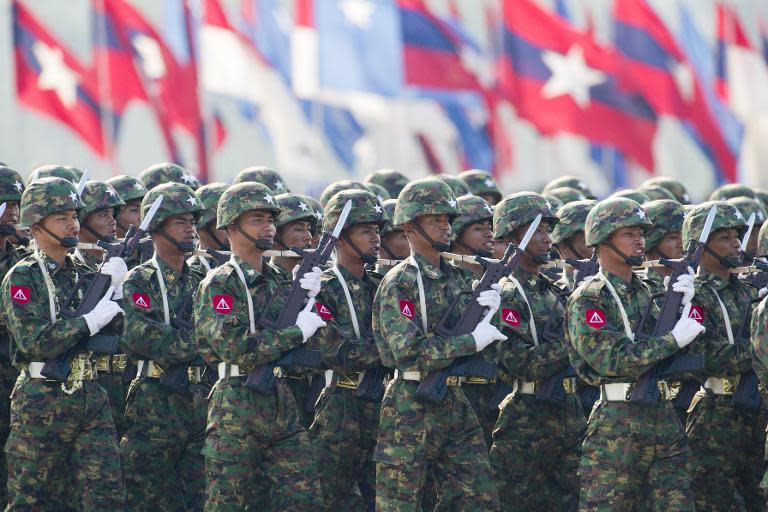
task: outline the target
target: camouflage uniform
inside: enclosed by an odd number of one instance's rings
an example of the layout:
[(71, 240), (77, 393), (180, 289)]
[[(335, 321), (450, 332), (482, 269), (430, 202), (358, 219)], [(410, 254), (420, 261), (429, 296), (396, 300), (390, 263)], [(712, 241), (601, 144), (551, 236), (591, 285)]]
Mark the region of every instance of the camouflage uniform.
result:
[[(10, 433), (5, 444), (8, 472), (8, 509), (63, 510), (70, 504), (59, 501), (64, 483), (62, 477), (69, 477), (76, 486), (77, 503), (85, 510), (123, 510), (125, 495), (116, 440), (115, 428), (106, 393), (97, 380), (88, 352), (80, 351), (72, 357), (72, 371), (66, 383), (39, 378), (39, 363), (56, 359), (91, 333), (84, 317), (64, 318), (59, 316), (60, 307), (73, 291), (81, 274), (88, 271), (69, 255), (62, 266), (39, 250), (15, 264), (3, 279), (2, 308), (5, 322), (12, 337), (11, 353), (15, 365), (22, 370), (11, 395)], [(79, 209), (83, 206), (72, 184), (64, 179), (52, 177), (35, 180), (25, 191), (21, 200), (21, 224), (28, 228), (52, 213)], [(54, 297), (54, 312), (49, 310), (49, 293)]]
[[(216, 212), (218, 205), (218, 200), (224, 191), (228, 187), (225, 183), (208, 183), (195, 191), (195, 195), (204, 208), (200, 215), (197, 225), (198, 231), (205, 229), (209, 236), (219, 243), (219, 247), (214, 247), (213, 250), (229, 250), (229, 243), (228, 239), (220, 240), (218, 235), (215, 231)], [(219, 265), (218, 261), (213, 258), (198, 255), (194, 255), (187, 260), (187, 263), (191, 269), (200, 274), (205, 275), (213, 268)]]
[(139, 180), (148, 191), (159, 185), (167, 183), (176, 183), (183, 184), (195, 191), (200, 185), (199, 181), (185, 169), (177, 164), (167, 162), (155, 164), (143, 170), (139, 175)]
[[(128, 494), (128, 503), (131, 510), (201, 510), (205, 485), (202, 450), (207, 409), (206, 388), (194, 377), (187, 391), (168, 388), (160, 383), (160, 378), (173, 365), (189, 363), (198, 355), (191, 331), (173, 326), (172, 320), (183, 311), (185, 300), (190, 300), (203, 276), (193, 272), (185, 262), (181, 274), (177, 273), (160, 258), (156, 256), (130, 271), (124, 285), (125, 311), (123, 342), (131, 360), (138, 364), (138, 372), (130, 387), (126, 401), (124, 435), (119, 443)], [(159, 194), (165, 198), (148, 228), (150, 232), (155, 232), (167, 217), (190, 212), (197, 215), (201, 208), (190, 188), (179, 183), (167, 183), (153, 188), (142, 200), (142, 218)]]
[(691, 201), (690, 197), (686, 189), (682, 183), (672, 178), (661, 176), (657, 176), (647, 180), (641, 185), (641, 189), (646, 187), (655, 186), (660, 186), (672, 193), (677, 201), (684, 205), (689, 204)]
[(407, 177), (401, 173), (393, 169), (380, 169), (371, 173), (364, 179), (364, 183), (374, 183), (385, 188), (392, 199), (396, 199), (403, 188), (409, 181)]
[[(763, 389), (768, 388), (768, 299), (764, 298), (756, 308), (754, 309), (751, 322), (751, 344), (753, 352), (753, 367), (759, 379)], [(768, 222), (761, 229), (758, 240), (758, 247), (757, 254), (762, 257), (768, 256)], [(760, 487), (764, 494), (768, 493), (768, 471), (766, 471), (760, 484)], [(768, 441), (766, 444), (766, 455), (768, 458)]]
[(70, 166), (53, 164), (47, 164), (35, 168), (30, 174), (28, 178), (27, 184), (31, 184), (35, 180), (47, 177), (60, 177), (74, 184), (78, 183), (79, 179), (78, 175), (74, 172), (74, 168)]
[[(446, 399), (439, 405), (421, 403), (414, 397), (419, 382), (405, 379), (413, 372), (425, 373), (448, 366), (454, 358), (476, 353), (476, 343), (470, 334), (447, 339), (434, 333), (437, 325), (458, 293), (471, 287), (468, 273), (441, 260), (440, 267), (433, 266), (418, 254), (414, 255), (391, 269), (381, 282), (374, 300), (373, 329), (382, 362), (385, 366), (397, 369), (398, 376), (388, 384), (381, 408), (378, 439), (373, 459), (377, 462), (376, 489), (377, 510), (417, 510), (429, 472), (440, 487), (437, 494), (439, 510), (498, 510), (499, 503), (479, 422), (461, 387), (450, 387)], [(394, 222), (400, 224), (426, 214), (458, 215), (455, 198), (447, 186), (432, 178), (410, 182), (399, 195)], [(419, 274), (423, 278), (424, 297), (420, 297), (417, 283)], [(420, 304), (422, 300), (429, 304), (428, 318), (424, 318)]]
[[(121, 200), (126, 204), (132, 201), (136, 201), (140, 202), (146, 194), (147, 190), (138, 179), (125, 175), (118, 175), (107, 180), (107, 182), (118, 194)], [(131, 269), (143, 262), (139, 249), (132, 254), (124, 258), (129, 269)], [(130, 226), (122, 226), (118, 221), (118, 227), (127, 232)], [(151, 239), (146, 238), (146, 242), (151, 246)], [(120, 209), (118, 208), (115, 214), (117, 219)]]
[[(371, 319), (374, 295), (381, 279), (380, 275), (367, 271), (360, 279), (338, 264), (323, 273), (323, 288), (317, 297), (316, 308), (329, 325), (320, 329), (310, 342), (324, 354), (324, 364), (330, 371), (326, 373), (326, 385), (317, 404), (314, 421), (309, 430), (317, 455), (326, 506), (329, 510), (373, 510), (375, 498), (375, 466), (372, 458), (377, 436), (380, 403), (362, 400), (356, 397), (357, 387), (365, 371), (372, 370), (381, 364), (371, 328)], [(360, 191), (344, 191), (335, 195), (326, 206), (323, 228), (326, 232), (332, 231), (346, 202), (351, 199), (353, 203), (344, 230), (357, 224), (374, 223), (381, 225), (384, 221), (383, 209), (372, 194)], [(360, 493), (355, 492), (355, 483)]]
[[(220, 377), (211, 394), (204, 451), (207, 477), (206, 510), (321, 510), (323, 506), (318, 471), (309, 437), (300, 423), (296, 403), (284, 378), (278, 378), (274, 395), (262, 394), (245, 386), (249, 372), (280, 357), (281, 353), (302, 344), (303, 338), (300, 327), (294, 326), (279, 330), (261, 327), (255, 318), (249, 318), (246, 293), (252, 298), (254, 311), (258, 314), (265, 309), (273, 316), (283, 307), (282, 297), (286, 284), (274, 267), (265, 262), (260, 273), (235, 255), (231, 261), (213, 270), (204, 280), (195, 297), (196, 340), (207, 361), (220, 360)], [(240, 215), (254, 209), (277, 211), (273, 197), (265, 186), (254, 183), (243, 183), (230, 187), (222, 196), (216, 226), (223, 228), (236, 221)], [(226, 307), (220, 306), (222, 299)]]
[[(636, 404), (626, 400), (630, 384), (655, 364), (678, 351), (678, 345), (672, 334), (644, 339), (634, 339), (631, 329), (640, 319), (651, 301), (649, 290), (635, 274), (629, 283), (610, 273), (599, 273), (593, 280), (582, 283), (567, 301), (565, 322), (571, 362), (578, 374), (587, 382), (601, 385), (601, 398), (593, 409), (588, 422), (579, 471), (580, 485), (580, 510), (617, 510), (628, 511), (644, 507), (646, 499), (654, 510), (694, 510), (690, 474), (690, 452), (682, 426), (670, 404), (662, 399), (656, 404)], [(613, 231), (630, 226), (649, 226), (639, 203), (625, 198), (615, 198), (600, 202), (589, 212), (585, 227), (587, 245), (594, 246), (604, 242)], [(620, 308), (610, 290), (614, 291), (627, 315), (628, 325), (624, 325)], [(659, 312), (653, 303), (650, 308), (654, 318)]]
[[(500, 377), (514, 389), (499, 406), (501, 411), (493, 432), (493, 442), (489, 457), (496, 481), (503, 510), (572, 510), (578, 499), (578, 485), (577, 474), (585, 425), (584, 415), (570, 379), (565, 400), (561, 403), (540, 399), (534, 392), (545, 379), (562, 374), (569, 365), (568, 353), (563, 343), (563, 304), (558, 295), (558, 290), (541, 274), (533, 274), (518, 266), (510, 276), (502, 279), (501, 306), (495, 322), (509, 340), (495, 346)], [(557, 223), (559, 218), (540, 194), (522, 192), (508, 197), (497, 206), (494, 218), (494, 234), (503, 238), (534, 220), (538, 214), (542, 214), (542, 222)]]
[(491, 174), (486, 171), (479, 169), (471, 169), (459, 173), (457, 177), (462, 180), (473, 195), (479, 196), (486, 200), (489, 204), (494, 205), (501, 201), (502, 196), (498, 186)]
[[(702, 389), (694, 398), (688, 412), (687, 432), (692, 452), (693, 479), (697, 510), (728, 510), (736, 506), (735, 491), (739, 493), (749, 510), (764, 510), (764, 501), (757, 488), (765, 468), (763, 457), (766, 421), (762, 412), (732, 405), (733, 395), (740, 374), (752, 368), (749, 346), (731, 342), (728, 333), (726, 315), (730, 322), (731, 332), (736, 336), (756, 294), (733, 274), (728, 281), (700, 269), (696, 281), (696, 295), (692, 303), (692, 313), (699, 317), (707, 329), (706, 334), (692, 346), (693, 350), (705, 352), (706, 380)], [(738, 228), (742, 233), (746, 226), (743, 218), (733, 205), (725, 202), (706, 202), (691, 210), (683, 225), (683, 239), (699, 238), (706, 215), (712, 206), (718, 206), (717, 217), (711, 230)]]
[(263, 184), (275, 194), (281, 194), (290, 192), (279, 173), (265, 166), (253, 166), (240, 170), (231, 183), (236, 184), (246, 182), (253, 182)]

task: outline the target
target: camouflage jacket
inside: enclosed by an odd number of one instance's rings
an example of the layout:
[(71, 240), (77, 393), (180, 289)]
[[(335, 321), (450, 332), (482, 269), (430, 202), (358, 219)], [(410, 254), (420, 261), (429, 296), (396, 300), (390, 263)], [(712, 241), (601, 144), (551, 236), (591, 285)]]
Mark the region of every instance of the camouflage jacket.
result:
[(279, 330), (261, 327), (259, 317), (265, 309), (270, 318), (275, 318), (283, 306), (285, 293), (290, 284), (273, 265), (263, 262), (262, 272), (258, 272), (236, 255), (235, 260), (242, 270), (253, 302), (255, 331), (251, 334), (246, 292), (233, 264), (228, 262), (213, 270), (206, 276), (196, 294), (194, 302), (195, 314), (195, 337), (201, 354), (208, 362), (221, 361), (238, 365), (242, 371), (250, 371), (254, 368), (278, 359), (283, 352), (302, 344), (303, 336), (298, 326), (292, 326)]
[(753, 354), (753, 367), (763, 387), (768, 389), (768, 299), (763, 299), (758, 306), (754, 309), (751, 322), (751, 339)]
[(194, 255), (187, 260), (187, 265), (194, 271), (199, 274), (203, 275), (207, 275), (210, 270), (212, 270), (218, 266), (217, 262), (213, 259), (202, 256)]
[(649, 268), (644, 271), (637, 274), (648, 287), (653, 294), (665, 291), (664, 280), (664, 276), (654, 269), (653, 268)]
[[(563, 342), (563, 304), (552, 285), (543, 275), (532, 274), (518, 266), (513, 272), (513, 276), (520, 284), (530, 306), (530, 310), (515, 284), (510, 279), (504, 278), (501, 293), (501, 302), (495, 324), (508, 339), (503, 342), (494, 344), (493, 350), (498, 354), (497, 359), (501, 369), (503, 379), (508, 381), (519, 378), (525, 381), (533, 381), (546, 378), (565, 368), (569, 363), (567, 350)], [(538, 347), (533, 337), (532, 321), (537, 335)]]
[[(433, 266), (418, 254), (413, 256), (421, 271), (427, 307), (427, 331), (423, 329), (416, 269), (411, 263), (411, 258), (392, 268), (383, 279), (375, 295), (372, 323), (377, 345), (382, 362), (385, 366), (405, 371), (417, 370), (428, 372), (448, 366), (455, 358), (476, 353), (476, 344), (471, 334), (449, 337), (439, 336), (435, 331), (440, 321), (460, 292), (471, 289), (472, 275), (468, 272), (450, 264), (442, 257), (439, 267)], [(459, 318), (461, 307), (454, 310), (455, 321)]]
[(96, 271), (103, 261), (103, 254), (94, 254), (90, 252), (86, 251), (81, 251), (78, 249), (73, 255), (75, 258), (92, 271)]
[(327, 368), (347, 374), (357, 372), (376, 365), (380, 362), (378, 352), (371, 328), (374, 295), (382, 277), (371, 271), (367, 271), (361, 280), (355, 277), (343, 267), (338, 265), (339, 272), (346, 281), (359, 326), (360, 338), (357, 337), (353, 326), (352, 317), (343, 287), (339, 279), (332, 269), (324, 271), (322, 275), (323, 288), (317, 297), (316, 311), (329, 325), (320, 329), (310, 342), (312, 347), (322, 351), (324, 364)]
[[(62, 355), (90, 333), (88, 326), (83, 317), (65, 319), (60, 316), (60, 309), (72, 293), (80, 276), (90, 271), (68, 254), (62, 266), (43, 253), (40, 253), (41, 260), (47, 269), (53, 283), (56, 315), (56, 323), (51, 322), (48, 290), (36, 255), (27, 256), (12, 267), (3, 280), (2, 291), (2, 314), (12, 338), (11, 355), (16, 366), (27, 362), (52, 360)], [(81, 296), (77, 296), (70, 307), (74, 309), (79, 303)]]
[[(572, 365), (580, 377), (588, 383), (595, 385), (601, 382), (626, 382), (635, 380), (655, 364), (678, 351), (678, 345), (671, 334), (645, 339), (634, 339), (627, 336), (620, 311), (604, 279), (595, 278), (581, 284), (567, 300), (565, 320), (567, 340), (570, 344), (569, 353)], [(651, 291), (634, 273), (629, 284), (611, 273), (605, 272), (606, 279), (613, 285), (626, 313), (633, 333), (650, 302)], [(652, 326), (658, 313), (658, 305), (652, 304), (649, 322)]]
[[(745, 316), (747, 307), (753, 307), (752, 300), (756, 295), (753, 288), (741, 282), (735, 274), (731, 275), (729, 280), (724, 280), (712, 274), (707, 273), (697, 276), (695, 281), (696, 293), (692, 301), (691, 316), (702, 321), (707, 330), (687, 348), (696, 352), (705, 352), (706, 375), (720, 377), (742, 373), (752, 367), (749, 346), (736, 343), (732, 346), (729, 342), (725, 321), (718, 296), (727, 310), (733, 335), (737, 337)], [(749, 338), (749, 333), (747, 329), (744, 334)]]
[[(129, 272), (123, 287), (123, 308), (125, 312), (124, 328), (122, 339), (126, 351), (133, 360), (151, 360), (163, 367), (190, 361), (197, 353), (192, 333), (165, 323), (163, 300), (156, 269), (152, 259), (136, 267)], [(185, 263), (180, 275), (168, 266), (158, 256), (157, 261), (165, 283), (171, 324), (177, 312), (185, 308), (184, 302), (191, 299), (203, 276), (191, 270)]]
[[(5, 247), (6, 250), (0, 253), (0, 279), (2, 279), (14, 265), (29, 253), (22, 248), (15, 246), (9, 242), (6, 242)], [(0, 345), (0, 358), (8, 359), (10, 356), (10, 335), (5, 320), (5, 315), (0, 314)]]

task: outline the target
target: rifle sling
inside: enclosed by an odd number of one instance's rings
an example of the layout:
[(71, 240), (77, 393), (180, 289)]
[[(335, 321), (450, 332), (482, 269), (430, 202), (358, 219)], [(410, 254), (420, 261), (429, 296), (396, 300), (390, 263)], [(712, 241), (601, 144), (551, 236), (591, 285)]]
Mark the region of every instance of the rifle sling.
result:
[(347, 285), (346, 281), (340, 271), (337, 264), (334, 264), (331, 268), (334, 273), (338, 278), (344, 292), (356, 337), (358, 340), (361, 338), (359, 324), (353, 301)]
[(252, 335), (256, 333), (253, 301), (242, 270), (240, 266), (237, 262), (233, 253), (230, 259), (230, 263), (234, 268), (244, 288), (248, 308), (249, 320), (249, 330)]
[(167, 290), (162, 272), (159, 265), (156, 253), (150, 260), (156, 270), (157, 279), (159, 284), (163, 305), (164, 317), (164, 321), (166, 325), (170, 325), (170, 312), (167, 295)]
[(600, 270), (594, 277), (594, 279), (601, 279), (611, 294), (620, 311), (625, 330), (625, 335), (632, 341), (634, 341), (634, 335), (625, 309), (614, 287), (603, 273)]
[[(535, 345), (537, 348), (539, 345), (538, 334), (533, 313), (526, 295), (521, 284), (515, 277), (511, 276), (506, 276), (501, 280), (503, 281), (507, 279), (512, 282), (515, 288), (518, 292), (522, 298), (526, 305), (528, 310), (530, 319), (529, 322), (531, 333), (532, 338)], [(503, 287), (503, 283), (500, 283), (502, 287)]]
[(733, 333), (728, 312), (717, 291), (714, 287), (710, 286), (709, 287), (714, 294), (718, 301), (721, 311), (723, 315), (724, 321), (729, 342), (732, 346), (735, 342), (735, 339)]
[(415, 267), (417, 274), (417, 280), (419, 292), (419, 300), (423, 331), (424, 335), (427, 335), (428, 331), (428, 322), (425, 293), (422, 275), (419, 267), (413, 255), (410, 255), (406, 261)]

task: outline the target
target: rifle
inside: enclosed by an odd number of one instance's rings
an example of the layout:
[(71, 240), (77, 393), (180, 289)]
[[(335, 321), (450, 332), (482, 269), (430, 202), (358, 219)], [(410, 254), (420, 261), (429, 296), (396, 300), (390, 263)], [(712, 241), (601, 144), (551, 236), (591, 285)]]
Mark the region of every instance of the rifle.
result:
[[(345, 204), (337, 223), (332, 233), (323, 233), (316, 250), (309, 249), (305, 250), (297, 247), (291, 247), (292, 251), (302, 257), (286, 299), (285, 304), (275, 320), (267, 317), (267, 308), (262, 314), (259, 322), (263, 327), (279, 330), (295, 325), (296, 320), (301, 310), (310, 311), (315, 302), (313, 297), (304, 304), (307, 293), (301, 286), (300, 281), (305, 273), (310, 272), (313, 267), (321, 267), (329, 261), (352, 206), (351, 200)], [(301, 366), (311, 368), (321, 368), (322, 352), (315, 350), (310, 350), (304, 344), (283, 353), (279, 359), (258, 367), (249, 372), (245, 386), (262, 394), (272, 395), (276, 386), (276, 378), (280, 373), (280, 368), (289, 368), (293, 366)]]
[[(489, 321), (495, 311), (486, 311), (486, 308), (477, 303), (477, 299), (482, 292), (490, 290), (492, 285), (498, 283), (502, 277), (511, 273), (518, 264), (520, 257), (541, 221), (540, 213), (531, 223), (518, 247), (510, 243), (501, 259), (497, 262), (478, 257), (477, 261), (486, 269), (474, 291), (460, 292), (440, 321), (436, 329), (437, 334), (444, 337), (452, 337), (472, 333), (481, 321)], [(448, 392), (447, 383), (448, 377), (460, 377), (471, 376), (491, 380), (495, 377), (496, 364), (487, 361), (478, 354), (457, 358), (448, 366), (430, 373), (420, 382), (415, 395), (416, 399), (424, 403), (442, 404)], [(471, 300), (455, 324), (451, 324), (452, 313), (458, 306), (462, 296), (471, 293)]]
[[(566, 378), (572, 378), (577, 376), (572, 366), (569, 363), (566, 367), (545, 379), (536, 394), (536, 399), (558, 405), (563, 405), (566, 400), (566, 393), (563, 381)], [(555, 331), (550, 324), (555, 320), (554, 316), (545, 327), (541, 336), (545, 343), (556, 342), (564, 337), (562, 326), (559, 333)]]
[[(189, 366), (198, 366), (203, 367), (206, 365), (198, 355), (195, 360), (171, 365), (167, 368), (159, 380), (159, 384), (164, 387), (173, 392), (181, 393), (187, 391), (190, 383), (188, 373)], [(192, 293), (189, 292), (171, 320), (171, 326), (178, 330), (189, 332), (193, 329), (192, 316)]]
[[(679, 276), (688, 272), (688, 268), (697, 269), (702, 257), (704, 248), (710, 233), (716, 213), (716, 207), (712, 207), (708, 214), (699, 240), (690, 239), (685, 255), (679, 259), (660, 259), (659, 262), (672, 269), (667, 286), (659, 317), (651, 333), (651, 337), (658, 337), (670, 332), (678, 321), (683, 298), (683, 294), (673, 291), (672, 287)], [(685, 356), (679, 355), (672, 356), (656, 364), (652, 368), (641, 375), (630, 396), (630, 401), (636, 403), (654, 404), (659, 402), (661, 397), (657, 382), (661, 379), (673, 377), (677, 375), (704, 370), (704, 358), (703, 353)], [(676, 399), (676, 405), (691, 396), (691, 391), (695, 393), (698, 388), (698, 383), (689, 380), (683, 382), (681, 389)], [(642, 330), (653, 302), (652, 297), (648, 308), (637, 329), (638, 337), (642, 336)]]
[(383, 398), (386, 384), (385, 383), (391, 373), (391, 369), (381, 365), (366, 369), (362, 380), (359, 384), (354, 397), (364, 401), (376, 403), (380, 403)]
[(580, 259), (566, 258), (565, 261), (574, 268), (573, 276), (574, 282), (574, 287), (578, 286), (588, 278), (597, 274), (599, 270), (599, 263), (597, 257), (597, 253), (594, 249), (590, 259)]
[[(83, 277), (75, 284), (75, 289), (61, 308), (61, 318), (70, 319), (80, 317), (92, 311), (98, 302), (104, 297), (111, 287), (111, 276), (98, 272)], [(82, 340), (56, 360), (46, 362), (40, 373), (46, 378), (63, 382), (67, 380), (71, 371), (71, 357), (83, 349), (99, 354), (113, 355), (117, 352), (119, 341), (119, 335), (109, 335), (98, 333), (85, 339), (84, 348)], [(98, 240), (97, 244), (105, 251), (104, 262), (108, 261), (110, 257), (118, 257), (122, 258), (131, 253), (139, 242), (163, 200), (163, 196), (158, 196), (139, 227), (132, 225), (122, 242), (111, 242)], [(82, 299), (77, 309), (73, 310), (69, 308), (77, 296), (86, 279), (92, 277), (82, 295)]]
[(751, 266), (745, 267), (745, 271), (749, 273), (743, 278), (743, 281), (759, 290), (768, 287), (768, 263), (757, 259), (754, 259)]

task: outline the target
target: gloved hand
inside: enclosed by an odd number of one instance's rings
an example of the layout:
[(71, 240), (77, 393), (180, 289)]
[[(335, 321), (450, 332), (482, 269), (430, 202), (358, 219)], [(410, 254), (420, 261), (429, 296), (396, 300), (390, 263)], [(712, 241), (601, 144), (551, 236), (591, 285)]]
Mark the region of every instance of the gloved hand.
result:
[[(688, 266), (688, 274), (681, 274), (672, 286), (673, 291), (678, 292), (683, 294), (682, 305), (684, 306), (691, 302), (695, 292), (694, 285), (695, 274), (692, 268)], [(669, 276), (664, 276), (664, 287), (667, 288), (669, 281)]]
[(500, 332), (496, 327), (487, 322), (480, 322), (472, 333), (471, 333), (475, 341), (477, 353), (479, 352), (495, 341), (504, 341), (508, 338)]
[(500, 298), (500, 286), (497, 282), (496, 284), (491, 285), (491, 290), (487, 290), (483, 292), (481, 292), (477, 298), (477, 301), (479, 305), (486, 307), (494, 311), (498, 310), (501, 301)]
[(320, 281), (321, 269), (318, 267), (313, 267), (312, 271), (305, 273), (299, 281), (302, 289), (307, 290), (307, 296), (310, 298), (315, 297), (319, 292), (321, 288), (321, 279)]
[(763, 287), (765, 288), (761, 288), (758, 293), (759, 293), (759, 298), (764, 298), (767, 294), (768, 296), (768, 287)]
[(114, 286), (114, 290), (112, 296), (111, 295), (112, 300), (119, 300), (123, 298), (123, 285), (121, 284), (118, 286)]
[(317, 313), (303, 310), (298, 314), (295, 325), (301, 329), (303, 337), (303, 341), (306, 342), (318, 329), (327, 325)]
[(125, 261), (119, 257), (110, 257), (102, 266), (100, 270), (101, 274), (111, 275), (111, 285), (115, 287), (121, 286), (125, 279), (128, 270)]
[(103, 298), (97, 303), (93, 310), (83, 316), (89, 328), (90, 334), (92, 336), (99, 332), (105, 326), (116, 316), (124, 312), (118, 304), (111, 300), (111, 296), (114, 290), (110, 288)]
[(691, 306), (689, 302), (683, 309), (681, 317), (673, 328), (671, 332), (680, 349), (691, 343), (697, 336), (706, 330), (704, 326), (693, 319), (689, 317)]

